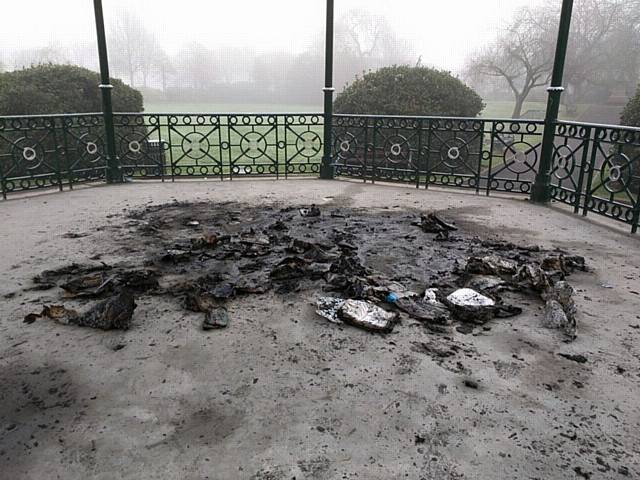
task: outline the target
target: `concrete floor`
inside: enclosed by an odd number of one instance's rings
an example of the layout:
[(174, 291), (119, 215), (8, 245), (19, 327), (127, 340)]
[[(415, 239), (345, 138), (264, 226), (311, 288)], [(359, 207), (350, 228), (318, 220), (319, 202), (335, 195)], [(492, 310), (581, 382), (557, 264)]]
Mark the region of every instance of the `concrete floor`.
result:
[[(495, 479), (638, 478), (640, 467), (640, 238), (624, 233), (625, 227), (575, 216), (561, 209), (532, 206), (520, 199), (477, 196), (465, 193), (334, 181), (303, 180), (265, 181), (142, 183), (85, 189), (0, 202), (0, 273), (0, 295), (19, 292), (0, 303), (0, 478), (13, 479), (356, 479)], [(411, 343), (439, 338), (411, 321), (405, 321), (391, 335), (381, 336), (328, 323), (314, 314), (310, 298), (257, 296), (235, 300), (230, 309), (232, 324), (226, 331), (202, 332), (199, 319), (158, 298), (142, 301), (134, 315), (134, 328), (126, 332), (105, 332), (61, 325), (47, 319), (23, 325), (22, 318), (45, 303), (59, 301), (56, 292), (23, 292), (36, 272), (106, 252), (103, 261), (121, 260), (127, 252), (110, 253), (111, 230), (97, 227), (123, 222), (123, 210), (176, 200), (224, 201), (299, 204), (313, 203), (355, 207), (444, 210), (465, 229), (486, 237), (566, 249), (586, 257), (594, 272), (572, 275), (580, 311), (578, 340), (566, 345), (558, 333), (540, 327), (540, 305), (532, 304), (522, 316), (493, 322), (490, 330), (470, 335), (454, 334), (452, 342), (463, 348), (452, 366), (411, 350)], [(583, 353), (589, 360), (582, 365), (562, 358), (557, 353)], [(76, 240), (62, 237), (67, 232), (87, 232), (91, 235)], [(468, 377), (479, 382), (477, 391), (463, 386)]]

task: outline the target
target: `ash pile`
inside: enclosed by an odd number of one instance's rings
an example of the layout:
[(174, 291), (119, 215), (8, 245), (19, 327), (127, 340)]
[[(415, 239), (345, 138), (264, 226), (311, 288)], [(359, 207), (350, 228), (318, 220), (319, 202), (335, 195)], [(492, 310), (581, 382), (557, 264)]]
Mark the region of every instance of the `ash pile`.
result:
[[(126, 262), (75, 264), (44, 272), (34, 279), (36, 290), (62, 289), (62, 299), (75, 305), (48, 305), (24, 318), (29, 324), (44, 316), (66, 323), (104, 329), (129, 329), (134, 318), (135, 298), (163, 295), (173, 298), (187, 310), (201, 313), (203, 330), (226, 328), (233, 324), (226, 306), (240, 296), (274, 293), (289, 299), (313, 299), (317, 313), (331, 322), (348, 324), (374, 332), (390, 333), (403, 315), (416, 319), (433, 332), (447, 332), (454, 329), (464, 333), (493, 320), (520, 315), (524, 299), (539, 298), (545, 303), (544, 325), (562, 331), (569, 341), (577, 336), (575, 293), (566, 278), (576, 270), (587, 271), (584, 258), (559, 251), (546, 251), (536, 246), (518, 245), (493, 239), (482, 239), (456, 226), (446, 214), (387, 209), (376, 210), (337, 208), (263, 206), (258, 208), (238, 204), (174, 203), (126, 214), (119, 225), (110, 227), (121, 252), (137, 253)], [(98, 259), (105, 252), (95, 252)]]

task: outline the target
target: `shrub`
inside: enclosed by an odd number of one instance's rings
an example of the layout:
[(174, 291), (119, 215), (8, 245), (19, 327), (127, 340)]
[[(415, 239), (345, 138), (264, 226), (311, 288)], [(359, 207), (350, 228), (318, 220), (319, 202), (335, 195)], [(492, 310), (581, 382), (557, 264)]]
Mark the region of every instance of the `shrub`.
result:
[[(635, 96), (630, 99), (623, 111), (621, 117), (621, 124), (627, 126), (640, 127), (640, 84), (637, 90)], [(631, 147), (625, 147), (624, 152), (632, 161), (632, 178), (630, 184), (631, 191), (637, 194), (640, 193), (640, 147), (636, 146)], [(640, 142), (640, 133), (636, 137), (638, 142)]]
[[(98, 73), (78, 66), (43, 64), (11, 72), (0, 73), (0, 115), (27, 115), (98, 112), (102, 110), (101, 95), (99, 90), (100, 78)], [(120, 80), (112, 79), (113, 89), (113, 103), (115, 111), (132, 112), (143, 112), (143, 98), (140, 92), (126, 85)]]
[(338, 95), (335, 101), (335, 113), (395, 115), (417, 115), (476, 117), (484, 107), (482, 99), (475, 91), (447, 72), (425, 67), (394, 66), (382, 68), (358, 78)]
[(640, 127), (640, 84), (637, 90), (635, 96), (631, 98), (624, 109), (622, 113), (621, 120), (621, 124), (628, 126)]

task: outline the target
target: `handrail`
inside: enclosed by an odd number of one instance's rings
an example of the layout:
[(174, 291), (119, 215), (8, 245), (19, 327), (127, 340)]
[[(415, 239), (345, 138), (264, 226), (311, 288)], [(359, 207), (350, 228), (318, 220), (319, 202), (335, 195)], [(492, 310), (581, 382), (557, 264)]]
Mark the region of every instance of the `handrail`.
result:
[[(544, 121), (540, 119), (514, 119), (510, 118), (478, 117), (435, 116), (395, 115), (351, 114), (334, 114), (333, 117), (344, 118), (400, 119), (437, 120), (468, 121), (497, 122), (513, 122), (530, 123), (542, 125)], [(322, 116), (322, 112), (269, 112), (265, 113), (251, 112), (212, 113), (208, 112), (114, 112), (114, 115), (120, 115), (131, 116), (135, 115), (154, 116), (276, 116)], [(63, 118), (68, 117), (77, 118), (87, 116), (101, 116), (102, 112), (88, 112), (82, 113), (43, 114), (31, 115), (20, 115), (0, 116), (0, 120), (27, 119), (54, 118)], [(640, 127), (562, 120), (558, 120), (555, 125), (564, 125), (582, 127), (617, 129), (623, 129), (627, 131), (640, 132)]]
[(615, 125), (603, 124), (584, 122), (580, 122), (559, 120), (556, 124), (559, 125), (565, 125), (583, 127), (599, 128), (612, 129), (622, 129), (626, 131), (639, 132), (640, 134), (640, 127), (627, 126), (621, 125)]
[(469, 121), (496, 122), (516, 122), (527, 123), (544, 124), (544, 120), (534, 119), (516, 119), (496, 118), (474, 117), (463, 117), (441, 116), (423, 116), (383, 115), (361, 114), (334, 114), (334, 117), (347, 118), (361, 118), (384, 119), (405, 119), (428, 120), (446, 120)]
[[(253, 112), (233, 112), (229, 113), (225, 112), (221, 113), (203, 112), (114, 112), (114, 115), (121, 115), (132, 116), (136, 115), (151, 116), (212, 116), (210, 115), (222, 116), (322, 116), (322, 112), (267, 112), (263, 113)], [(472, 117), (430, 116), (375, 115), (361, 114), (334, 114), (333, 117), (348, 118), (357, 118), (392, 119), (414, 119), (437, 120), (475, 121), (496, 122), (522, 122), (540, 124), (545, 123), (541, 120), (535, 119), (518, 119), (496, 118)], [(20, 119), (53, 118), (69, 117), (98, 116), (103, 114), (100, 112), (88, 112), (86, 113), (60, 114), (24, 115), (0, 116), (1, 120)]]
[(324, 115), (320, 112), (276, 112), (258, 113), (252, 112), (232, 113), (222, 112), (224, 113), (201, 112), (143, 112), (114, 112), (114, 115), (137, 115), (160, 116), (212, 116), (210, 115), (219, 116), (317, 116), (321, 117)]
[(51, 114), (22, 115), (0, 116), (0, 120), (25, 119), (30, 119), (53, 118), (77, 117), (90, 116), (103, 116), (102, 112), (88, 112), (84, 113), (73, 113)]

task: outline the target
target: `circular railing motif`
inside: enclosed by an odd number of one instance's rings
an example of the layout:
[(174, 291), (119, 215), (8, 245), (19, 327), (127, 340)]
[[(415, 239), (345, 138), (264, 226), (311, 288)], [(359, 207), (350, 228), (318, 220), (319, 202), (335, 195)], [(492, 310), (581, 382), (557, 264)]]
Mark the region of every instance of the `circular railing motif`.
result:
[(209, 152), (211, 146), (207, 137), (199, 132), (191, 132), (183, 137), (181, 144), (181, 148), (186, 156), (192, 159), (197, 160), (204, 158)]

